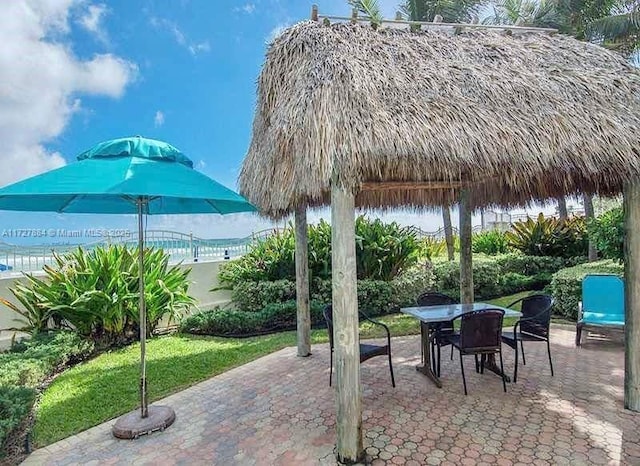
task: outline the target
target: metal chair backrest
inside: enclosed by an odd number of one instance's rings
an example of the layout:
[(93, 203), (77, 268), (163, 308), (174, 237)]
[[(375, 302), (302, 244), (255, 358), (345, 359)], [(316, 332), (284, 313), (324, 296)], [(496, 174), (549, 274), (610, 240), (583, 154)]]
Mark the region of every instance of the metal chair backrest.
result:
[(583, 279), (582, 286), (582, 308), (585, 319), (588, 323), (617, 322), (624, 323), (625, 319), (624, 290), (624, 282), (618, 275), (588, 275)]
[(463, 314), (461, 318), (460, 335), (460, 349), (465, 352), (496, 351), (500, 349), (501, 344), (502, 324), (504, 315), (504, 311), (499, 309), (486, 309), (488, 310), (475, 311)]
[(520, 325), (520, 331), (526, 333), (544, 338), (548, 338), (551, 316), (551, 311), (555, 300), (549, 295), (538, 294), (523, 298), (521, 304), (522, 319), (533, 319), (531, 320), (523, 320)]
[(453, 298), (447, 295), (441, 293), (433, 292), (425, 292), (420, 295), (417, 299), (418, 306), (433, 306), (440, 305), (457, 304), (457, 301)]

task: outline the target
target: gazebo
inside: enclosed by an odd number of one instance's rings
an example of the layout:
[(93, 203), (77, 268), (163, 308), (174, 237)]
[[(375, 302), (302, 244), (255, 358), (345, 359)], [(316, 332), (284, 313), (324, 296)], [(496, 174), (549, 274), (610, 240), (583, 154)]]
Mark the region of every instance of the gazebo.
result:
[(270, 47), (258, 83), (258, 97), (251, 144), (240, 174), (240, 191), (267, 216), (278, 218), (295, 213), (298, 317), (298, 356), (310, 355), (306, 212), (309, 207), (331, 205), (333, 298), (337, 411), (337, 455), (340, 462), (358, 461), (362, 454), (362, 414), (358, 338), (354, 221), (355, 208), (429, 208), (461, 203), (461, 287), (463, 302), (473, 301), (473, 278), (471, 272), (471, 211), (487, 206), (520, 206), (565, 195), (586, 194), (610, 195), (624, 191), (627, 228), (626, 297), (626, 351), (625, 406), (640, 411), (640, 289), (636, 277), (640, 277), (640, 73), (614, 52), (546, 30), (514, 27), (495, 29), (474, 25), (388, 21), (376, 27), (353, 18), (319, 17), (315, 7), (311, 20), (287, 29)]

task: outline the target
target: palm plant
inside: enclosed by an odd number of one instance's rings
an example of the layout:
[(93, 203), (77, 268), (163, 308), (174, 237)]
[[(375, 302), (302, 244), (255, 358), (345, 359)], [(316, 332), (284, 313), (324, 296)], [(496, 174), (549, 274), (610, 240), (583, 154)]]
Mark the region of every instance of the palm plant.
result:
[(595, 19), (586, 26), (584, 33), (591, 40), (604, 46), (618, 50), (626, 56), (631, 57), (640, 44), (640, 1), (636, 0), (626, 0), (610, 6), (609, 14), (605, 16)]
[(433, 21), (437, 14), (442, 17), (442, 21), (452, 23), (470, 21), (479, 11), (480, 7), (487, 2), (483, 0), (404, 0), (399, 6), (400, 11), (406, 19), (413, 21)]
[[(10, 290), (21, 307), (3, 298), (0, 302), (19, 314), (19, 329), (35, 334), (51, 327), (68, 327), (83, 336), (90, 337), (107, 345), (122, 343), (134, 339), (139, 329), (138, 295), (139, 291), (137, 250), (123, 246), (114, 245), (89, 251), (80, 249), (62, 256), (55, 255), (55, 265), (44, 267), (45, 280), (27, 274), (25, 282), (19, 282)], [(194, 304), (194, 299), (187, 294), (189, 270), (169, 265), (169, 255), (157, 248), (145, 250), (144, 265), (146, 306), (148, 331), (152, 331), (164, 317), (173, 322)]]
[(512, 25), (534, 27), (546, 27), (564, 29), (565, 19), (558, 9), (556, 1), (550, 0), (499, 0), (493, 6), (493, 12), (483, 20), (483, 24), (508, 25)]
[(348, 0), (348, 4), (354, 8), (360, 13), (366, 16), (372, 23), (377, 25), (381, 24), (383, 19), (381, 11), (377, 0)]

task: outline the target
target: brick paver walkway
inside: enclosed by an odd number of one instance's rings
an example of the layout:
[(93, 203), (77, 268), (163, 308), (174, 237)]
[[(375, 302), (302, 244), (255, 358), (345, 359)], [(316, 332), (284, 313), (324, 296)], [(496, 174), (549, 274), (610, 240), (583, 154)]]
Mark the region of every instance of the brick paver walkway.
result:
[[(362, 365), (365, 446), (369, 462), (374, 464), (441, 465), (582, 464), (640, 464), (640, 416), (623, 410), (623, 354), (621, 345), (592, 342), (579, 349), (573, 345), (574, 332), (557, 326), (551, 335), (556, 377), (550, 377), (545, 344), (526, 344), (527, 365), (521, 368), (517, 384), (508, 384), (508, 393), (503, 393), (499, 378), (492, 374), (475, 374), (472, 356), (465, 359), (469, 396), (463, 394), (458, 358), (448, 361), (448, 350), (444, 352), (442, 374), (444, 387), (439, 390), (413, 369), (419, 358), (418, 337), (397, 338), (392, 341), (397, 388), (391, 387), (385, 358), (375, 358)], [(109, 422), (33, 453), (24, 464), (90, 465), (127, 464), (305, 465), (310, 464), (334, 464), (335, 416), (333, 390), (328, 387), (328, 345), (316, 345), (310, 358), (296, 358), (293, 347), (280, 351), (206, 381), (161, 401), (175, 409), (178, 418), (170, 429), (133, 441), (116, 440), (111, 435)], [(510, 373), (513, 368), (513, 353), (505, 346), (505, 366)]]

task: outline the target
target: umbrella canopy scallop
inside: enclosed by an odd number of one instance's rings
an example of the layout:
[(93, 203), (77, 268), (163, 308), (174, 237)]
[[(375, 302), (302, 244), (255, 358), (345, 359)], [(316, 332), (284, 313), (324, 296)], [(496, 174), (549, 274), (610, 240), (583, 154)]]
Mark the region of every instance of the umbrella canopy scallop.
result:
[(0, 189), (0, 210), (35, 211), (49, 211), (71, 213), (134, 214), (139, 210), (134, 200), (142, 197), (147, 200), (144, 214), (178, 214), (252, 212), (256, 209), (241, 196), (194, 169), (192, 161), (177, 149), (168, 143), (140, 137), (117, 139), (101, 143), (78, 156), (78, 161)]

